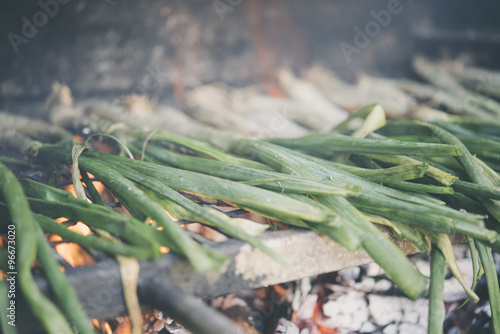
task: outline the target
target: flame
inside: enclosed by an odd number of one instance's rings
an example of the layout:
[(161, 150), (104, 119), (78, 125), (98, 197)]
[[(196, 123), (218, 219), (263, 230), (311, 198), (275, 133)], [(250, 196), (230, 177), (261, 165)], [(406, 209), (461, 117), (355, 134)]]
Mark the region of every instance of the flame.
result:
[[(95, 262), (91, 255), (82, 248), (82, 247), (75, 243), (66, 243), (62, 244), (55, 245), (55, 249), (62, 258), (72, 266), (75, 267), (87, 265), (95, 263)], [(81, 222), (77, 222), (75, 225), (68, 227), (68, 229), (80, 234), (84, 235), (88, 235), (92, 233), (91, 229), (88, 226)], [(50, 242), (62, 241), (62, 238), (58, 235), (49, 235), (48, 240)], [(61, 223), (67, 221), (67, 218), (62, 217), (55, 219), (58, 223)]]
[(170, 249), (168, 247), (160, 246), (160, 252), (165, 254), (170, 252)]
[(73, 243), (66, 243), (64, 244), (59, 244), (55, 246), (56, 251), (60, 254), (61, 257), (73, 267), (83, 266), (95, 263), (95, 262), (91, 255), (88, 253), (81, 247), (77, 244)]
[(273, 288), (281, 297), (286, 297), (287, 293), (287, 290), (283, 287), (280, 285), (274, 285)]
[(68, 227), (68, 229), (80, 234), (85, 235), (85, 236), (91, 234), (92, 232), (90, 228), (85, 224), (81, 222), (77, 222), (75, 225)]
[(199, 223), (192, 223), (187, 226), (186, 229), (190, 231), (194, 232), (204, 237), (204, 238), (214, 242), (222, 242), (227, 240), (229, 238), (223, 234), (209, 227)]
[[(50, 234), (47, 238), (47, 239), (49, 242), (53, 242), (62, 241), (62, 237), (58, 235), (54, 234)], [(59, 217), (61, 218), (57, 218), (54, 220), (58, 223), (62, 223), (67, 221), (67, 218), (63, 217)]]
[(47, 239), (49, 242), (53, 242), (62, 241), (62, 237), (61, 237), (58, 235), (52, 234), (48, 236)]
[[(99, 181), (94, 181), (92, 182), (94, 186), (99, 193), (99, 194), (103, 194), (105, 187), (103, 183)], [(73, 184), (69, 184), (69, 185), (63, 187), (62, 189), (67, 191), (71, 193), (75, 197), (77, 197)], [(94, 178), (94, 175), (88, 173), (90, 179)]]
[(63, 189), (71, 193), (76, 198), (77, 196), (75, 191), (74, 188), (73, 184), (69, 184), (69, 185), (63, 187)]
[[(92, 182), (97, 191), (101, 194), (104, 192), (105, 188), (104, 184), (102, 182), (98, 181), (94, 181)], [(93, 174), (89, 173), (88, 173), (89, 178), (92, 179), (96, 177)]]
[(108, 334), (113, 334), (113, 332), (111, 328), (111, 327), (108, 322), (104, 322), (102, 328), (102, 332)]
[(100, 329), (101, 325), (100, 327), (100, 323), (98, 319), (94, 318), (95, 319), (91, 319), (91, 322), (94, 327), (94, 328), (99, 329)]

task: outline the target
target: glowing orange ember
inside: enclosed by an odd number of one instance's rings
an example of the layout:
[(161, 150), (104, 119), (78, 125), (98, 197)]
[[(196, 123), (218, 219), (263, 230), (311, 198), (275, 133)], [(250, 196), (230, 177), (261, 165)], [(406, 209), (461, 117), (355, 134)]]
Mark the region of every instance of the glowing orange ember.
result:
[(94, 259), (81, 247), (77, 244), (73, 243), (66, 243), (60, 244), (55, 246), (56, 251), (60, 254), (61, 257), (73, 267), (88, 265), (95, 263)]
[(53, 242), (62, 241), (62, 237), (61, 237), (58, 235), (52, 234), (48, 236), (47, 239), (49, 242)]
[(70, 184), (62, 188), (65, 190), (71, 193), (75, 197), (77, 197), (76, 192), (75, 192), (73, 184)]
[[(94, 181), (92, 182), (97, 191), (101, 194), (104, 192), (105, 188), (104, 184), (101, 183), (103, 182), (98, 181)], [(61, 188), (71, 193), (75, 197), (77, 197), (73, 184), (70, 184), (68, 185)], [(94, 176), (93, 175), (89, 173), (89, 178), (94, 178)]]
[(287, 293), (287, 290), (283, 287), (280, 285), (274, 285), (273, 287), (276, 292), (282, 297), (286, 297)]
[(95, 319), (91, 319), (91, 322), (94, 327), (98, 329), (100, 329), (100, 324), (99, 320), (94, 318)]
[(92, 233), (91, 229), (86, 225), (81, 222), (78, 222), (78, 223), (72, 226), (68, 227), (68, 229), (80, 234), (84, 235), (88, 235)]
[(113, 334), (113, 332), (108, 322), (104, 322), (102, 327), (103, 333), (109, 334)]
[[(75, 267), (82, 266), (95, 263), (94, 259), (81, 247), (77, 244), (73, 243), (65, 243), (54, 246), (56, 250), (61, 257), (72, 266)], [(84, 235), (88, 235), (92, 233), (89, 227), (81, 222), (78, 222), (74, 225), (68, 227), (68, 229), (80, 234)], [(48, 240), (50, 242), (62, 241), (61, 237), (57, 235), (49, 235)], [(61, 224), (62, 222), (67, 221), (67, 218), (61, 217), (54, 220)]]

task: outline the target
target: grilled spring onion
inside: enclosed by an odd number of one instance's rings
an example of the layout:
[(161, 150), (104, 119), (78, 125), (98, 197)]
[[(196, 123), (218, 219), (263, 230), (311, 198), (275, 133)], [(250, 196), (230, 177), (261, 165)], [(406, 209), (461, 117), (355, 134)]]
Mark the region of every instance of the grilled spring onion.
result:
[[(178, 193), (149, 176), (143, 174), (127, 166), (122, 165), (119, 172), (124, 174), (123, 175), (137, 183), (152, 190), (159, 195), (163, 196), (177, 203), (194, 214), (208, 220), (223, 231), (237, 238), (242, 240), (259, 249), (274, 259), (279, 263), (286, 264), (281, 257), (265, 245), (258, 239), (249, 235), (236, 227), (228, 223), (227, 220), (216, 214), (212, 211), (201, 206), (187, 199)], [(111, 168), (112, 164), (108, 164), (104, 162), (93, 160), (92, 163), (96, 168), (103, 169), (107, 167)], [(81, 157), (84, 162), (86, 157)]]
[(159, 249), (160, 245), (156, 240), (155, 234), (156, 230), (132, 218), (101, 206), (94, 205), (82, 200), (74, 198), (69, 192), (57, 189), (28, 180), (23, 180), (23, 185), (27, 195), (30, 196), (28, 200), (33, 211), (47, 215), (52, 215), (56, 212), (72, 221), (82, 221), (91, 227), (101, 229), (119, 237), (133, 245), (140, 246), (149, 251), (149, 257), (152, 258), (161, 256)]
[(416, 143), (393, 140), (375, 139), (355, 138), (338, 134), (315, 134), (295, 139), (288, 139), (282, 138), (268, 139), (268, 141), (282, 146), (298, 149), (306, 150), (317, 153), (323, 154), (326, 152), (340, 152), (361, 153), (393, 155), (430, 156), (457, 156), (461, 154), (460, 148), (453, 145), (426, 143)]
[[(462, 155), (458, 157), (459, 160), (465, 169), (469, 177), (474, 183), (491, 188), (499, 187), (500, 185), (497, 174), (486, 166), (480, 160), (473, 156), (461, 141), (452, 134), (437, 125), (415, 122), (415, 125), (430, 129), (441, 141), (459, 146), (462, 151)], [(500, 220), (500, 201), (482, 198), (481, 201), (491, 214), (498, 220)]]
[[(348, 116), (347, 120), (343, 122), (334, 128), (333, 132), (340, 132), (340, 129), (347, 127), (350, 122), (354, 119), (358, 117), (363, 117), (365, 118), (363, 122), (351, 135), (352, 137), (357, 138), (364, 138), (370, 133), (375, 131), (386, 124), (386, 118), (385, 113), (382, 107), (378, 104), (373, 104), (362, 108), (358, 110), (352, 114)], [(345, 163), (349, 158), (351, 154), (350, 152), (342, 152), (335, 154), (332, 160), (341, 163)]]
[(69, 283), (64, 273), (60, 271), (58, 262), (54, 257), (52, 250), (45, 237), (45, 235), (39, 225), (36, 226), (38, 253), (38, 257), (44, 273), (59, 304), (72, 323), (74, 323), (79, 333), (86, 334), (96, 333), (93, 329), (90, 321), (73, 288)]
[[(454, 228), (465, 233), (474, 233), (486, 240), (493, 240), (496, 236), (495, 232), (485, 229), (481, 216), (469, 214), (452, 209), (412, 194), (399, 191), (365, 180), (335, 167), (321, 159), (305, 155), (299, 152), (289, 150), (285, 148), (280, 148), (280, 154), (289, 154), (299, 159), (295, 164), (298, 168), (302, 164), (309, 164), (316, 174), (320, 176), (360, 186), (363, 191), (357, 196), (348, 200), (364, 210), (370, 209), (372, 213), (384, 216), (399, 221), (409, 224), (423, 224), (432, 230), (442, 233), (449, 233), (450, 229)], [(274, 161), (269, 160), (277, 169), (281, 168), (280, 159), (275, 158)], [(261, 151), (266, 143), (261, 143), (252, 142), (254, 146), (259, 145)], [(249, 147), (253, 152), (259, 152), (255, 147)], [(420, 212), (423, 214), (414, 214)], [(276, 153), (274, 156), (279, 157)]]
[(446, 261), (444, 256), (437, 246), (432, 245), (431, 256), (431, 271), (430, 276), (429, 299), (428, 326), (428, 334), (443, 334), (444, 308), (444, 292), (445, 270), (445, 265)]
[(35, 315), (40, 321), (45, 330), (49, 333), (73, 333), (67, 321), (59, 310), (38, 288), (32, 276), (31, 269), (36, 257), (37, 249), (37, 226), (22, 188), (17, 179), (4, 165), (0, 163), (0, 193), (2, 198), (6, 205), (10, 218), (16, 229), (17, 261), (17, 276), (20, 289), (24, 296), (31, 306)]
[(270, 191), (223, 179), (173, 168), (166, 167), (158, 165), (96, 152), (87, 152), (88, 157), (85, 161), (90, 162), (92, 158), (97, 158), (120, 165), (128, 166), (144, 174), (150, 176), (174, 189), (191, 192), (206, 196), (213, 197), (236, 204), (243, 208), (258, 212), (262, 210), (280, 213), (283, 215), (320, 223), (327, 222), (335, 218), (332, 213), (300, 202)]
[[(226, 258), (220, 254), (204, 247), (194, 242), (185, 231), (166, 214), (161, 205), (153, 201), (134, 183), (115, 171), (113, 167), (99, 163), (98, 159), (89, 159), (81, 155), (79, 158), (80, 167), (84, 170), (91, 173), (100, 179), (109, 188), (115, 193), (119, 194), (120, 200), (125, 207), (132, 206), (134, 210), (154, 220), (159, 226), (163, 227), (162, 236), (168, 243), (170, 248), (176, 252), (188, 258), (197, 271), (201, 271), (216, 270), (225, 262)], [(39, 156), (42, 161), (58, 161), (62, 163), (71, 163), (71, 151), (67, 146), (63, 147), (57, 147), (48, 145), (39, 147), (41, 151)], [(123, 158), (119, 161), (134, 161), (131, 159)], [(97, 204), (97, 210), (103, 207)], [(29, 145), (29, 140), (26, 140), (26, 145)]]
[(151, 259), (151, 252), (146, 248), (138, 246), (112, 242), (94, 235), (85, 235), (71, 231), (62, 224), (58, 223), (50, 218), (42, 215), (34, 214), (35, 218), (46, 234), (47, 233), (61, 236), (65, 241), (74, 242), (85, 248), (99, 250), (112, 255), (119, 255), (141, 259)]
[[(372, 159), (391, 164), (399, 165), (408, 164), (415, 164), (419, 165), (423, 162), (414, 158), (401, 155), (387, 155), (377, 154), (365, 153), (361, 155), (363, 155)], [(445, 186), (450, 186), (459, 179), (458, 177), (447, 172), (442, 169), (440, 169), (429, 164), (429, 166), (425, 173), (427, 176), (431, 177), (439, 182)]]
[[(154, 141), (167, 141), (187, 148), (204, 156), (210, 157), (218, 161), (226, 162), (257, 169), (270, 170), (267, 166), (257, 162), (232, 155), (216, 149), (206, 143), (164, 132), (156, 132), (150, 139)], [(133, 134), (135, 138), (144, 134), (141, 132), (134, 132)]]
[(500, 333), (500, 292), (497, 273), (491, 250), (490, 248), (476, 241), (476, 245), (484, 272), (485, 273), (488, 290), (491, 312), (491, 316), (493, 324), (493, 329), (495, 334)]
[(175, 167), (196, 172), (236, 181), (255, 181), (256, 186), (281, 192), (290, 192), (306, 194), (330, 194), (343, 196), (356, 195), (360, 191), (359, 187), (346, 184), (327, 182), (320, 182), (296, 176), (242, 166), (224, 162), (185, 155), (176, 153), (154, 144), (149, 144), (146, 149), (147, 156), (151, 157), (162, 164), (166, 163)]
[[(344, 198), (336, 196), (323, 196), (317, 200), (327, 206), (341, 218), (346, 225), (352, 224), (358, 227), (362, 231), (361, 240), (364, 249), (386, 272), (391, 279), (410, 297), (415, 299), (425, 290), (427, 283), (427, 279), (420, 274), (420, 273), (401, 252), (398, 247), (389, 240)], [(295, 156), (293, 153), (270, 143), (254, 141), (246, 139), (242, 139), (235, 143), (240, 152), (254, 154), (262, 161), (277, 170), (284, 172), (314, 179), (322, 179), (316, 173), (317, 166), (313, 163)]]
[[(126, 200), (126, 203), (134, 203), (134, 207), (145, 214), (151, 217), (159, 226), (163, 227), (163, 232), (169, 243), (175, 246), (174, 249), (184, 256), (188, 258), (195, 268), (200, 271), (205, 271), (217, 269), (221, 266), (225, 259), (221, 256), (216, 257), (212, 254), (206, 251), (203, 246), (196, 244), (180, 226), (171, 220), (160, 205), (149, 198), (134, 182), (127, 179), (115, 171), (114, 168), (91, 159), (85, 159), (85, 157), (79, 157), (80, 163), (82, 168), (96, 176), (114, 192), (119, 193), (122, 198)], [(124, 158), (122, 159), (132, 161), (132, 159)]]
[[(88, 235), (86, 236), (72, 231), (65, 226), (44, 215), (33, 213), (35, 219), (45, 233), (59, 235), (66, 241), (70, 242), (74, 242), (85, 248), (99, 250), (112, 255), (120, 255), (139, 258), (137, 259), (150, 259), (152, 258), (150, 250), (141, 246), (133, 245), (112, 243), (108, 241), (93, 235)], [(0, 215), (7, 216), (7, 210), (4, 204), (0, 203)]]
[(428, 165), (424, 163), (419, 164), (405, 164), (387, 168), (373, 169), (366, 169), (343, 164), (330, 162), (332, 165), (373, 182), (382, 183), (393, 183), (403, 181), (416, 179), (422, 177), (428, 169)]
[[(309, 225), (312, 229), (317, 231), (321, 228), (327, 228), (327, 231), (348, 232), (360, 239), (365, 249), (373, 248), (368, 252), (378, 261), (383, 262), (387, 260), (381, 251), (385, 246), (376, 245), (377, 239), (366, 235), (373, 231), (368, 227), (366, 219), (362, 218), (362, 222), (356, 221), (360, 219), (361, 215), (351, 204), (355, 204), (356, 208), (384, 215), (397, 222), (401, 221), (408, 224), (415, 219), (420, 223), (430, 224), (426, 227), (438, 233), (459, 230), (482, 240), (491, 241), (496, 236), (495, 232), (486, 230), (482, 222), (482, 217), (459, 212), (442, 206), (438, 201), (425, 196), (402, 192), (375, 184), (364, 179), (374, 172), (350, 168), (351, 173), (344, 171), (341, 167), (317, 158), (308, 157), (298, 152), (291, 152), (283, 148), (279, 148), (264, 145), (265, 143), (241, 139), (238, 143), (233, 142), (233, 147), (245, 154), (259, 158), (264, 162), (287, 173), (295, 173), (300, 175), (300, 179), (294, 175), (285, 175), (263, 171), (255, 177), (250, 170), (238, 169), (230, 169), (234, 179), (245, 178), (244, 182), (250, 182), (279, 191), (286, 191), (287, 195), (297, 199), (302, 198), (304, 203), (311, 203), (312, 199), (304, 196), (307, 192), (307, 187), (314, 185), (317, 189), (321, 189), (320, 185), (330, 183), (336, 186), (342, 184), (352, 184), (362, 189), (358, 197), (346, 198), (323, 193), (313, 194), (314, 198), (323, 205), (319, 210), (324, 212), (326, 207), (340, 217), (345, 222), (356, 224), (357, 229), (347, 230), (344, 225), (332, 227), (329, 220), (313, 222), (299, 215), (291, 216), (282, 211), (277, 213), (267, 206), (261, 207), (261, 212), (265, 212), (269, 216), (292, 221), (298, 225)], [(160, 169), (152, 168), (150, 164), (139, 164), (130, 160), (124, 171), (128, 178), (132, 178), (137, 183), (146, 180), (143, 175), (150, 177), (159, 175)], [(177, 145), (186, 147), (200, 154), (223, 161), (224, 156), (214, 155), (207, 150), (207, 146), (191, 146), (179, 140), (160, 136), (154, 141), (168, 141)], [(411, 168), (427, 167), (425, 171), (428, 175), (432, 175), (433, 170), (420, 161), (403, 156), (396, 155), (396, 165), (411, 163), (415, 165)], [(92, 159), (102, 159), (103, 165), (126, 162), (116, 157), (102, 156), (87, 154)], [(439, 172), (444, 172), (442, 182), (446, 185), (451, 185), (458, 178), (436, 167)], [(455, 143), (451, 146), (446, 143), (433, 145), (441, 150), (453, 148), (454, 154), (446, 153), (449, 157), (460, 152)], [(392, 151), (385, 149), (384, 154), (378, 154), (378, 158), (382, 159), (393, 158), (400, 148), (394, 146)], [(210, 160), (189, 157), (181, 163), (186, 165), (191, 164), (203, 163)], [(395, 145), (400, 143), (386, 139), (377, 138), (368, 140), (372, 145), (378, 141), (379, 144), (391, 142)], [(179, 188), (183, 186), (180, 181), (163, 174), (163, 179), (171, 182)], [(468, 184), (468, 189), (476, 192), (480, 190)], [(213, 163), (210, 167), (217, 168), (223, 165)], [(173, 154), (168, 158), (172, 161), (178, 158)], [(329, 135), (320, 135), (329, 138), (343, 136)], [(486, 173), (490, 179), (494, 178), (486, 168)], [(238, 176), (239, 171), (244, 171), (246, 176)], [(137, 174), (132, 174), (128, 168), (136, 170)], [(175, 173), (176, 169), (168, 169), (168, 173)], [(211, 172), (219, 176), (225, 176), (220, 172)], [(337, 182), (324, 181), (330, 177)], [(393, 269), (391, 276), (397, 276), (397, 272)], [(280, 187), (288, 181), (288, 188)], [(492, 184), (488, 189), (494, 190), (496, 185)], [(211, 174), (207, 168), (201, 172)], [(417, 288), (411, 292), (415, 298)], [(485, 195), (487, 191), (482, 193), (486, 199), (492, 200)], [(436, 220), (437, 224), (432, 225), (431, 220)], [(291, 189), (300, 190), (292, 194)], [(375, 152), (372, 147), (368, 154)], [(83, 156), (83, 164), (88, 163)], [(352, 144), (354, 139), (347, 137)], [(408, 143), (406, 148), (411, 147), (412, 143)], [(256, 142), (260, 147), (253, 146)], [(157, 193), (163, 192), (156, 188)], [(181, 177), (179, 173), (173, 176)], [(150, 182), (149, 187), (155, 187)], [(421, 282), (418, 278), (414, 282)], [(141, 147), (136, 146), (136, 151)], [(401, 282), (401, 277), (396, 283)], [(352, 172), (358, 172), (357, 176)], [(489, 191), (489, 195), (495, 192)], [(421, 146), (428, 148), (432, 146)], [(395, 167), (400, 168), (405, 165)], [(307, 178), (311, 181), (306, 182)], [(413, 212), (409, 214), (404, 212)]]
[(405, 224), (392, 220), (392, 221), (380, 216), (370, 214), (366, 213), (363, 213), (368, 220), (373, 223), (386, 226), (390, 228), (395, 236), (399, 241), (405, 239), (413, 244), (422, 252), (426, 252), (428, 249), (428, 245), (420, 230), (414, 227), (409, 226)]

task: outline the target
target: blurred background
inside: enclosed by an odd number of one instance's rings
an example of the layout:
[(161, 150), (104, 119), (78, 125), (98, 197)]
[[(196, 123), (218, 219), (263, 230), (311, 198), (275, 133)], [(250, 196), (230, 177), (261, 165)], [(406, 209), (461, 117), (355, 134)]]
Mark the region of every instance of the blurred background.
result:
[(39, 0), (41, 1), (1, 2), (0, 12), (0, 108), (14, 110), (20, 106), (41, 101), (49, 94), (54, 80), (67, 84), (77, 99), (135, 94), (166, 100), (173, 105), (182, 106), (185, 91), (204, 84), (220, 81), (236, 86), (259, 84), (272, 91), (276, 69), (287, 66), (297, 72), (312, 64), (319, 63), (334, 71), (344, 79), (352, 82), (360, 71), (374, 75), (409, 76), (413, 54), (424, 53), (429, 56), (450, 57), (465, 53), (474, 58), (474, 64), (495, 69), (499, 67), (497, 60), (500, 53), (500, 3), (490, 0), (474, 1), (374, 1), (280, 0), (262, 1), (240, 0), (189, 1), (75, 0)]

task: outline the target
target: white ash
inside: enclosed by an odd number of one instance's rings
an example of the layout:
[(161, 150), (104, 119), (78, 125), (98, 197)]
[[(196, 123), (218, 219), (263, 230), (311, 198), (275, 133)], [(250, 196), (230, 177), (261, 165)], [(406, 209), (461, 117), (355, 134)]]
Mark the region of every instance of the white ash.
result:
[(329, 327), (345, 329), (352, 331), (359, 331), (364, 323), (368, 321), (369, 317), (368, 305), (364, 293), (352, 290), (343, 295), (334, 297), (335, 299), (329, 301), (323, 305), (323, 311), (326, 317), (327, 316), (331, 318), (323, 322), (323, 324)]
[(292, 322), (284, 318), (280, 318), (277, 326), (274, 332), (274, 334), (301, 334), (299, 329), (297, 325), (296, 325)]
[(482, 306), (475, 309), (474, 312), (476, 314), (484, 313), (489, 317), (491, 317), (491, 310), (489, 302), (487, 303), (486, 303)]
[(399, 332), (398, 326), (394, 324), (391, 324), (384, 328), (382, 333), (385, 334), (398, 334)]
[(408, 324), (404, 323), (399, 326), (399, 333), (403, 333), (422, 334), (427, 334), (427, 326), (424, 327), (415, 325), (413, 324)]
[(318, 295), (316, 294), (312, 294), (305, 296), (302, 301), (296, 312), (296, 317), (299, 319), (308, 319), (312, 318), (316, 303), (317, 303)]
[(385, 326), (391, 323), (400, 323), (403, 319), (403, 315), (401, 302), (401, 298), (388, 296), (370, 295), (368, 297), (369, 305), (369, 309), (375, 323), (381, 326)]
[(384, 273), (382, 269), (378, 264), (375, 263), (371, 263), (364, 266), (362, 267), (365, 269), (366, 273), (367, 276), (371, 276), (371, 277), (383, 275)]
[(375, 326), (372, 322), (366, 321), (362, 326), (359, 331), (361, 333), (375, 333), (378, 329), (380, 327)]
[[(338, 333), (382, 333), (386, 334), (395, 333), (427, 333), (428, 301), (426, 294), (414, 302), (403, 295), (386, 276), (381, 268), (376, 264), (369, 264), (364, 266), (345, 269), (337, 273), (337, 281), (342, 284), (323, 283), (324, 287), (332, 291), (322, 309), (327, 319), (319, 321), (318, 324), (338, 329)], [(455, 245), (454, 249), (458, 264), (462, 271), (467, 284), (471, 283), (473, 274), (470, 255), (467, 245)], [(445, 298), (447, 302), (465, 299), (463, 289), (448, 271), (445, 282)], [(297, 313), (300, 319), (308, 319), (312, 316), (317, 299), (316, 289), (313, 289), (302, 302)], [(430, 272), (429, 254), (419, 254), (411, 257), (411, 261), (415, 264), (424, 275), (429, 276)], [(487, 309), (487, 305), (481, 309), (477, 312), (483, 312)]]
[(362, 272), (360, 267), (351, 267), (353, 268), (349, 268), (339, 271), (338, 274), (342, 279), (342, 280), (346, 282), (350, 285), (354, 283), (359, 280), (361, 273)]
[(299, 287), (295, 292), (293, 297), (292, 304), (292, 308), (294, 311), (298, 311), (305, 298), (306, 298), (311, 290), (312, 287), (310, 278), (305, 278), (300, 280)]
[(375, 291), (386, 291), (393, 287), (393, 283), (390, 281), (386, 279), (381, 279), (375, 283), (374, 288)]

